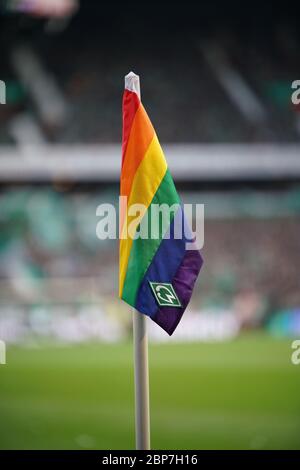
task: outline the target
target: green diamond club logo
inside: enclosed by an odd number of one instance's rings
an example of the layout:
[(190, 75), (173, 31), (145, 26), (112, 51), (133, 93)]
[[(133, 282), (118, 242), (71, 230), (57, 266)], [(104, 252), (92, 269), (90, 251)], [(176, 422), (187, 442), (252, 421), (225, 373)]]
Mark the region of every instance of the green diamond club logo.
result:
[(172, 285), (173, 284), (167, 283), (161, 283), (153, 282), (149, 281), (149, 283), (154, 295), (159, 306), (180, 307), (182, 306), (180, 302)]

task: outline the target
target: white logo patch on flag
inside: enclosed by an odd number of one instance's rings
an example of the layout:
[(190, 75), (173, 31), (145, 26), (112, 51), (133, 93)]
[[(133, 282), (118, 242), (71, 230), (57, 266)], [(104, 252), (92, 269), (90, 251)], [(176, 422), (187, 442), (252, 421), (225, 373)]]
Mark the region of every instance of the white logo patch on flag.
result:
[(160, 283), (148, 281), (152, 290), (157, 302), (159, 306), (180, 307), (182, 306), (174, 289), (171, 283)]

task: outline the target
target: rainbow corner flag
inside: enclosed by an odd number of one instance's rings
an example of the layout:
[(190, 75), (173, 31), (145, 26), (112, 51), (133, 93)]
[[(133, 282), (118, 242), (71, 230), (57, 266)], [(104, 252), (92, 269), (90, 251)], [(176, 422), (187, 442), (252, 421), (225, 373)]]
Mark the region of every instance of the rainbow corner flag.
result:
[[(122, 299), (141, 313), (149, 316), (170, 335), (174, 332), (190, 300), (194, 285), (202, 265), (202, 259), (199, 251), (194, 244), (193, 249), (187, 249), (187, 243), (193, 239), (191, 232), (186, 236), (187, 229), (181, 230), (186, 221), (180, 201), (155, 131), (140, 100), (139, 77), (131, 72), (125, 78), (125, 88), (123, 98), (123, 122), (122, 163), (120, 187), (121, 199), (120, 222), (120, 251), (119, 294)], [(151, 209), (161, 206), (176, 207), (174, 214), (169, 217), (168, 225), (159, 222), (155, 236), (143, 236), (141, 228), (146, 222), (153, 226), (160, 218), (151, 219)], [(178, 238), (178, 226), (183, 234)]]

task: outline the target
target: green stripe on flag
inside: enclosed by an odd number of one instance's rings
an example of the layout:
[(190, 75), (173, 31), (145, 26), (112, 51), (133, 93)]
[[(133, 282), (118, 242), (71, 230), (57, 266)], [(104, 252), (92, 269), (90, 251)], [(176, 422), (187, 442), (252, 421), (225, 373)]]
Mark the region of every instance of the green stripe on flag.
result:
[[(131, 250), (123, 290), (122, 299), (134, 307), (139, 287), (148, 268), (163, 238), (169, 227), (169, 225), (164, 231), (161, 223), (159, 227), (158, 237), (155, 239), (150, 238), (144, 239), (139, 238), (133, 241)], [(151, 228), (151, 206), (154, 204), (165, 204), (170, 207), (174, 204), (180, 204), (180, 199), (178, 195), (171, 175), (168, 169), (167, 170), (164, 177), (151, 202), (143, 219), (147, 216), (149, 232)], [(174, 216), (173, 213), (169, 221), (171, 222)], [(140, 226), (136, 229), (139, 230)]]

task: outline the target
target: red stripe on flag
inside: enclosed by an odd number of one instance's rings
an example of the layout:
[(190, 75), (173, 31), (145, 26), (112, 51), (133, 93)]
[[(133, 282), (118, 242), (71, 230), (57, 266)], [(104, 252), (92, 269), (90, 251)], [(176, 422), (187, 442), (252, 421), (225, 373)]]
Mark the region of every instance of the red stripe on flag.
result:
[(130, 91), (125, 89), (123, 96), (123, 125), (122, 148), (122, 167), (123, 165), (126, 151), (129, 138), (130, 132), (135, 115), (138, 108), (140, 104), (140, 101), (136, 93)]

